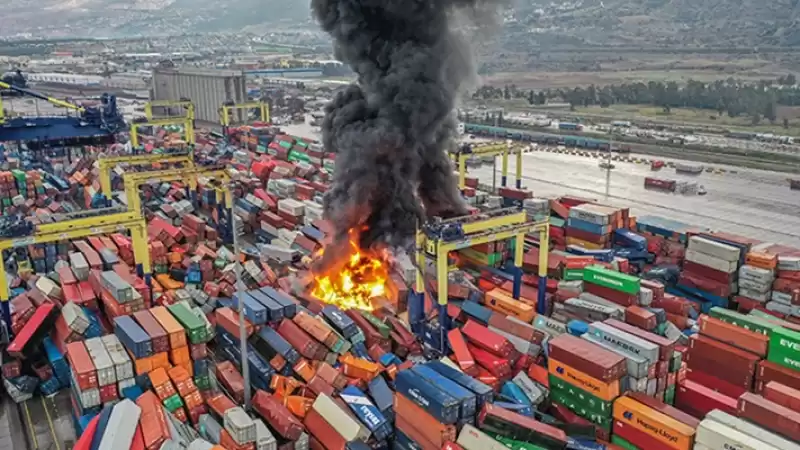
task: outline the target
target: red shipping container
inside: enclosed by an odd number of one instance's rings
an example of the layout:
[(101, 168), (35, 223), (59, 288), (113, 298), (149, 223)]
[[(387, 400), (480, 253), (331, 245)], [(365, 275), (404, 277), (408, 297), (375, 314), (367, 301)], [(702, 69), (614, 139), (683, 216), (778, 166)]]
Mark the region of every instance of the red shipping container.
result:
[(692, 335), (689, 340), (689, 353), (714, 358), (724, 368), (732, 370), (737, 373), (748, 374), (754, 374), (756, 366), (760, 359), (757, 355), (737, 348), (703, 335)]
[(710, 337), (719, 341), (753, 353), (762, 357), (766, 356), (769, 343), (769, 337), (720, 320), (703, 314), (699, 319), (698, 323), (701, 334)]
[(695, 412), (699, 414), (698, 418), (702, 420), (709, 411), (716, 409), (735, 415), (737, 404), (736, 399), (729, 397), (690, 380), (686, 380), (681, 384), (677, 386), (675, 396), (675, 406), (683, 410)]
[(169, 336), (163, 328), (148, 310), (144, 310), (132, 314), (135, 320), (150, 337), (152, 341), (153, 353), (159, 353), (166, 352), (170, 350)]
[(472, 345), (501, 357), (508, 357), (514, 351), (514, 347), (508, 340), (494, 332), (472, 320), (468, 320), (461, 330), (463, 334)]
[(791, 410), (778, 404), (752, 393), (745, 393), (739, 398), (738, 407), (738, 416), (751, 421), (767, 429), (774, 431), (787, 437), (797, 442), (800, 441), (800, 413)]
[(628, 306), (635, 305), (638, 301), (638, 296), (626, 293), (613, 289), (591, 283), (584, 283), (584, 290), (589, 293), (596, 295), (622, 306)]
[(297, 440), (303, 432), (303, 425), (287, 408), (270, 394), (262, 390), (257, 390), (252, 400), (253, 408), (270, 426), (274, 430), (282, 437), (291, 441)]
[(244, 381), (242, 376), (236, 369), (231, 362), (225, 360), (224, 362), (217, 364), (215, 369), (217, 378), (234, 398), (237, 403), (242, 404), (244, 401)]
[(764, 387), (762, 394), (766, 399), (796, 412), (800, 412), (800, 390), (794, 389), (779, 383), (772, 381), (767, 383)]
[(97, 374), (91, 358), (83, 342), (80, 341), (67, 344), (66, 349), (68, 362), (75, 376), (79, 386), (82, 391), (98, 387)]
[(734, 278), (737, 274), (736, 272), (728, 273), (716, 270), (688, 260), (684, 260), (682, 273), (689, 273), (694, 274), (706, 279), (716, 281), (716, 282), (729, 285), (735, 278)]
[(323, 443), (326, 450), (345, 450), (347, 443), (341, 435), (315, 410), (312, 409), (307, 412), (303, 422), (309, 433)]
[(450, 347), (453, 351), (455, 360), (461, 369), (465, 373), (471, 376), (476, 376), (478, 369), (474, 359), (470, 353), (465, 340), (459, 329), (458, 328), (448, 331), (448, 339)]
[(709, 374), (701, 370), (688, 367), (685, 372), (686, 377), (685, 380), (690, 380), (716, 391), (731, 398), (737, 398), (742, 394), (748, 391), (748, 389), (721, 379), (714, 375)]

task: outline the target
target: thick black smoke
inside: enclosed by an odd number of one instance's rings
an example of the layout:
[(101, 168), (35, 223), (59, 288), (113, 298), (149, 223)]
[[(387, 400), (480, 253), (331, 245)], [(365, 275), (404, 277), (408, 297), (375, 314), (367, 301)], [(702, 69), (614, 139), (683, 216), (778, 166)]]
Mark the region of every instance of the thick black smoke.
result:
[(456, 133), (455, 104), (458, 96), (475, 75), (470, 49), (456, 28), (466, 22), (462, 18), (482, 19), (491, 14), (498, 0), (312, 0), (312, 10), (322, 28), (333, 37), (336, 58), (352, 67), (359, 77), (357, 82), (340, 91), (326, 108), (322, 130), (325, 149), (336, 153), (336, 171), (331, 188), (325, 197), (325, 214), (337, 230), (337, 240), (345, 239), (349, 229), (363, 229), (360, 245), (365, 248), (376, 245), (405, 246), (413, 239), (418, 223), (428, 217), (464, 214), (466, 210), (445, 151), (452, 143)]

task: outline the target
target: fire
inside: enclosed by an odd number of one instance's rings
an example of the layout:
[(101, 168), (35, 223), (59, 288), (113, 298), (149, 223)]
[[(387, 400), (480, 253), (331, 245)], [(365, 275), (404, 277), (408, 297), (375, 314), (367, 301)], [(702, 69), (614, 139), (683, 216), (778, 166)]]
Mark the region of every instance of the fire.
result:
[(311, 293), (315, 297), (327, 303), (336, 305), (344, 310), (355, 309), (370, 311), (374, 309), (372, 299), (386, 295), (386, 284), (389, 277), (389, 271), (387, 263), (375, 252), (368, 250), (360, 249), (355, 239), (351, 238), (349, 242), (350, 255), (344, 256), (347, 260), (337, 265), (337, 269), (323, 274), (315, 274), (315, 278)]

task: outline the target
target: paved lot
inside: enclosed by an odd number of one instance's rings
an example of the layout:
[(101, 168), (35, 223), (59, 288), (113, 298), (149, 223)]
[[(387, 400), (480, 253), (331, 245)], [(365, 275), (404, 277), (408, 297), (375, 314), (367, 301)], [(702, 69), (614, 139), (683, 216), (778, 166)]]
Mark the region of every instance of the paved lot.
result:
[[(740, 169), (735, 173), (703, 173), (697, 176), (676, 174), (673, 168), (665, 168), (658, 172), (652, 172), (647, 164), (616, 161), (614, 170), (609, 171), (599, 168), (597, 159), (574, 155), (537, 151), (523, 156), (523, 185), (531, 189), (536, 196), (551, 197), (566, 194), (593, 198), (617, 206), (629, 206), (636, 215), (658, 215), (701, 227), (705, 227), (747, 236), (766, 241), (800, 247), (800, 192), (790, 190), (785, 175), (770, 172)], [(687, 181), (695, 181), (704, 186), (709, 193), (704, 196), (686, 196), (643, 189), (646, 176)], [(491, 183), (492, 175), (491, 164), (469, 170), (471, 174), (477, 175), (483, 183)], [(511, 157), (509, 181), (513, 187), (515, 162)], [(606, 182), (610, 183), (606, 198)]]

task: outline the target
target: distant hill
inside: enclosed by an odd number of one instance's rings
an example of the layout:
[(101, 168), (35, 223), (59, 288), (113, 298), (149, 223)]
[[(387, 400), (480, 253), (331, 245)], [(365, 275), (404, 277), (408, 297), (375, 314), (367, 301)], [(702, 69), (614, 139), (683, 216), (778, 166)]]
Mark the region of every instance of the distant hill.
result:
[[(513, 0), (517, 6), (506, 14), (505, 32), (498, 36), (504, 47), (517, 49), (560, 44), (593, 45), (726, 46), (800, 45), (800, 0)], [(174, 34), (203, 31), (237, 31), (249, 26), (261, 25), (309, 23), (309, 0), (5, 0), (12, 5), (4, 8), (0, 18), (0, 34), (5, 36), (25, 32), (40, 35), (58, 33), (63, 35), (102, 36), (141, 34)]]
[(561, 35), (568, 40), (576, 39), (587, 45), (673, 45), (740, 46), (793, 46), (800, 45), (800, 0), (631, 0), (583, 0), (561, 1), (539, 0), (519, 0), (513, 17), (515, 22), (509, 26), (519, 32), (534, 30), (536, 33)]
[(19, 33), (31, 33), (37, 36), (69, 33), (78, 36), (103, 36), (157, 34), (175, 34), (201, 32), (235, 31), (251, 25), (300, 22), (306, 22), (309, 18), (309, 0), (10, 0), (11, 8), (5, 7), (0, 19), (0, 29), (3, 35), (11, 35)]

